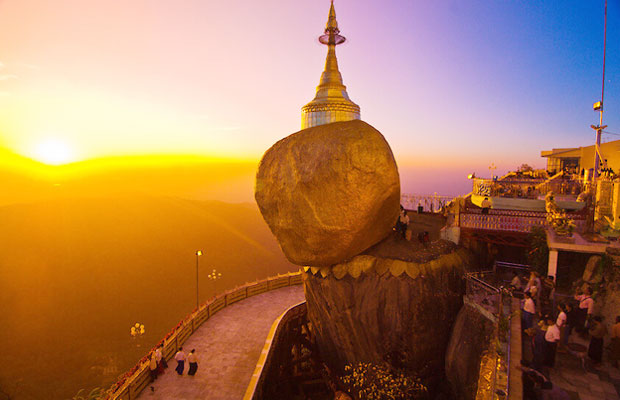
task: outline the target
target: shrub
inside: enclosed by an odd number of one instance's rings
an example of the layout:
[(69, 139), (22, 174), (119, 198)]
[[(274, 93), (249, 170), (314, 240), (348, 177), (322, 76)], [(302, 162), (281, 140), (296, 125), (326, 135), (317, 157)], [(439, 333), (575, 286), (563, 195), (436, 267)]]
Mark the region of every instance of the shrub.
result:
[(413, 399), (411, 400), (424, 399), (427, 397), (427, 388), (421, 383), (419, 379), (400, 373), (393, 373), (387, 365), (378, 365), (370, 363), (357, 363), (359, 364), (345, 366), (345, 375), (340, 379), (348, 392), (358, 399), (379, 400), (398, 400)]

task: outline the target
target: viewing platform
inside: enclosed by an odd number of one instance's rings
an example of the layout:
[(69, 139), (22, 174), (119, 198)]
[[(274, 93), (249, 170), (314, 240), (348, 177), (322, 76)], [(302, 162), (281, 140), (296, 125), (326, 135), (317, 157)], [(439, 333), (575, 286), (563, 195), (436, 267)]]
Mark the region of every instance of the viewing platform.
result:
[(142, 399), (180, 400), (187, 399), (242, 399), (245, 393), (273, 322), (288, 308), (305, 300), (302, 286), (296, 285), (271, 291), (243, 300), (223, 309), (200, 326), (187, 340), (183, 345), (184, 352), (195, 348), (199, 361), (196, 376), (187, 376), (188, 363), (182, 376), (175, 373), (176, 362), (173, 357), (169, 362), (169, 367), (164, 374), (159, 376), (155, 382), (147, 386), (137, 398)]

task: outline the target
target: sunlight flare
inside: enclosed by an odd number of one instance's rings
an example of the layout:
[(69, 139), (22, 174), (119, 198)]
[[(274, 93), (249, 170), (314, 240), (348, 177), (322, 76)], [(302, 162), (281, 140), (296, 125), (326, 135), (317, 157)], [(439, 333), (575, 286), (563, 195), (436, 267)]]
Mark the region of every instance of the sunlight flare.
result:
[(47, 139), (38, 143), (35, 147), (33, 153), (33, 158), (36, 160), (49, 165), (60, 165), (69, 163), (76, 160), (74, 159), (75, 155), (73, 150), (69, 144), (59, 139)]

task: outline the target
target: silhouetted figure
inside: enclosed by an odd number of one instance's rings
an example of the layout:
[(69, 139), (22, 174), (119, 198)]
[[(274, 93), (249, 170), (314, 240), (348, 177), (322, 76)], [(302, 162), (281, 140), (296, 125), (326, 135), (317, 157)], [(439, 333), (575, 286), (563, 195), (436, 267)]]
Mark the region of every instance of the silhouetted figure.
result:
[(611, 365), (618, 369), (618, 360), (620, 360), (620, 316), (617, 316), (614, 324), (611, 329), (610, 358)]
[(157, 364), (156, 357), (155, 353), (152, 353), (149, 360), (149, 368), (150, 372), (151, 382), (155, 381), (157, 378), (158, 373), (157, 370)]
[(594, 316), (592, 319), (592, 323), (589, 332), (591, 337), (590, 342), (588, 349), (588, 355), (591, 360), (596, 364), (601, 364), (602, 360), (603, 350), (604, 337), (607, 333), (607, 329), (605, 325), (602, 321), (602, 316)]
[(482, 214), (487, 214), (489, 213), (489, 209), (491, 206), (492, 205), (488, 197), (484, 197), (486, 198), (481, 202), (482, 212)]
[(406, 234), (410, 220), (406, 210), (402, 210), (400, 215), (399, 217), (400, 229), (403, 239), (406, 239)]
[(544, 365), (548, 367), (553, 368), (555, 364), (555, 360), (557, 345), (561, 338), (560, 330), (555, 321), (551, 317), (547, 317), (547, 330), (545, 334), (545, 348)]
[(592, 290), (588, 287), (586, 287), (583, 294), (575, 295), (575, 300), (579, 301), (579, 306), (578, 306), (576, 315), (577, 319), (575, 322), (577, 332), (581, 333), (585, 333), (587, 329), (587, 323), (591, 317), (593, 312), (594, 306), (594, 301), (592, 298)]
[(536, 308), (530, 292), (526, 290), (525, 295), (525, 300), (522, 313), (523, 326), (522, 327), (524, 331), (532, 327), (533, 323), (533, 319), (536, 312)]
[(157, 365), (157, 374), (160, 375), (164, 373), (166, 371), (163, 369), (167, 368), (167, 363), (164, 357), (163, 356), (163, 345), (161, 345), (156, 349), (155, 353)]

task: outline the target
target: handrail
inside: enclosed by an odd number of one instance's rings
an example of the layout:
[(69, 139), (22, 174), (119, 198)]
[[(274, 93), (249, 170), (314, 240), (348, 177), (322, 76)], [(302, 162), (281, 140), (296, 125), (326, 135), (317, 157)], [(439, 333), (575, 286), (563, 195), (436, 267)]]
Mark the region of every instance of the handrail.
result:
[[(483, 276), (496, 274), (494, 270), (488, 270), (486, 271), (472, 272), (465, 274), (466, 283), (466, 295), (469, 302), (473, 302), (482, 314), (491, 313), (494, 318), (490, 320), (494, 323), (495, 335), (499, 341), (500, 335), (500, 324), (505, 315), (504, 304), (504, 290), (503, 286), (496, 287), (483, 280)], [(501, 355), (494, 349), (494, 366), (490, 380), (493, 395), (494, 397), (497, 388), (499, 376), (498, 375), (501, 362)], [(472, 288), (472, 284), (491, 295), (496, 300), (496, 307), (489, 309), (491, 303), (488, 296), (484, 296), (483, 300), (479, 303), (480, 298), (476, 294)], [(508, 358), (510, 353), (510, 336), (507, 342), (507, 352)], [(506, 384), (506, 393), (509, 394), (509, 388)], [(505, 364), (509, 366), (509, 359)], [(510, 335), (510, 326), (508, 333)]]
[(180, 346), (206, 321), (217, 312), (229, 305), (249, 297), (287, 286), (300, 285), (302, 282), (301, 271), (275, 276), (243, 285), (216, 295), (199, 306), (184, 318), (133, 367), (119, 378), (107, 391), (106, 400), (134, 400), (149, 383), (148, 361), (150, 356), (160, 345), (164, 345), (164, 357), (168, 360), (172, 358)]

